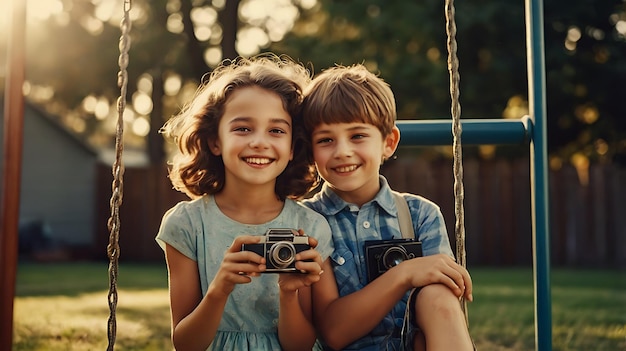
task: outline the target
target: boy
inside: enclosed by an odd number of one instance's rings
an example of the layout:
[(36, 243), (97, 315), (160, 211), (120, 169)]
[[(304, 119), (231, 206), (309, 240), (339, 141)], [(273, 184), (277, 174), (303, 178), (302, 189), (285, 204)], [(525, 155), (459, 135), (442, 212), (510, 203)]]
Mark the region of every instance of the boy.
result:
[[(411, 194), (402, 194), (409, 207), (416, 238), (422, 243), (423, 256), (401, 262), (369, 283), (366, 274), (366, 261), (363, 245), (366, 240), (384, 240), (402, 237), (392, 192), (386, 180), (379, 172), (381, 163), (393, 155), (399, 143), (400, 131), (395, 125), (396, 115), (395, 99), (389, 85), (360, 64), (348, 67), (339, 66), (328, 69), (317, 76), (305, 92), (303, 114), (317, 170), (325, 182), (321, 191), (302, 203), (324, 215), (331, 226), (335, 251), (323, 268), (327, 273), (313, 288), (316, 326), (325, 345), (332, 349), (357, 350), (398, 350), (406, 346), (415, 350), (472, 350), (473, 346), (459, 301), (461, 295), (472, 301), (472, 283), (468, 272), (454, 261), (443, 217), (437, 205), (422, 197)], [(408, 309), (409, 293), (412, 289), (411, 300)], [(409, 326), (403, 329), (403, 323)]]

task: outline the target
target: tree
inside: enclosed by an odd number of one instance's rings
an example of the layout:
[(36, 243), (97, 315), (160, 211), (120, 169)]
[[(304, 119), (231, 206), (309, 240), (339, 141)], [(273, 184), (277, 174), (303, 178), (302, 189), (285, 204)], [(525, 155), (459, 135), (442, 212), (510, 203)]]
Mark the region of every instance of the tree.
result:
[[(399, 118), (449, 118), (449, 102), (444, 10), (442, 2), (432, 0), (413, 2), (398, 0), (370, 0), (338, 1), (323, 0), (313, 9), (305, 11), (288, 37), (272, 46), (269, 50), (286, 51), (297, 57), (311, 62), (317, 71), (335, 64), (350, 64), (362, 62), (382, 76), (393, 87), (398, 104)], [(626, 54), (626, 5), (619, 0), (605, 1), (580, 0), (576, 1), (545, 1), (545, 47), (546, 51), (549, 152), (555, 157), (567, 161), (577, 159), (623, 162), (626, 155), (626, 109), (620, 101), (626, 76), (623, 61)], [(516, 3), (480, 0), (455, 2), (457, 27), (458, 55), (460, 62), (462, 118), (485, 118), (520, 117), (527, 112), (527, 91), (524, 5), (522, 1)]]
[[(126, 141), (130, 147), (147, 148), (153, 162), (162, 163), (163, 149), (157, 130), (169, 116), (175, 114), (195, 90), (203, 75), (224, 58), (231, 58), (237, 55), (249, 56), (264, 50), (287, 54), (312, 66), (315, 72), (332, 65), (362, 62), (389, 82), (397, 97), (399, 118), (449, 118), (450, 105), (444, 11), (442, 1), (366, 0), (337, 1), (325, 0), (182, 0), (133, 0), (133, 23), (129, 73), (129, 99)], [(545, 46), (546, 50), (549, 153), (562, 161), (587, 160), (626, 162), (626, 112), (621, 101), (626, 74), (623, 64), (626, 52), (626, 3), (618, 0), (577, 0), (573, 1), (545, 1)], [(96, 146), (111, 145), (115, 115), (117, 63), (121, 2), (83, 0), (50, 14), (46, 20), (29, 22), (27, 76), (30, 100), (45, 105), (70, 128)], [(460, 61), (462, 118), (519, 118), (527, 111), (526, 53), (523, 0), (513, 3), (488, 0), (467, 0), (456, 3), (458, 55)]]

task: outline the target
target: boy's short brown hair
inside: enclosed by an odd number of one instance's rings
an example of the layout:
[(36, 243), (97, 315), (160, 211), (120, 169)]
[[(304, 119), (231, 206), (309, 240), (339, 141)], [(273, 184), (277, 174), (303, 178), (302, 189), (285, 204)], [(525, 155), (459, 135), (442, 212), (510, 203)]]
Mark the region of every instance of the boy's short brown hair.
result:
[(374, 125), (380, 130), (383, 136), (389, 135), (394, 127), (397, 115), (394, 95), (389, 85), (381, 78), (371, 72), (362, 64), (356, 64), (351, 66), (343, 66), (339, 65), (325, 70), (316, 77), (304, 91), (303, 114), (306, 131), (309, 135), (319, 124), (348, 123), (359, 122)]

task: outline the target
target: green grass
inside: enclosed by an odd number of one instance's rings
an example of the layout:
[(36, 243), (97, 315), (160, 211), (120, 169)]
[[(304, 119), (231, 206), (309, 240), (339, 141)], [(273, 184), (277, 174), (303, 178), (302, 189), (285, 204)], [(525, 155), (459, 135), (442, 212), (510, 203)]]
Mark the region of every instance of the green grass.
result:
[[(107, 323), (110, 314), (107, 295), (109, 285), (107, 263), (82, 263), (48, 264), (19, 263), (14, 314), (14, 350), (49, 350), (105, 350), (108, 344)], [(626, 271), (554, 269), (551, 274), (553, 343), (554, 351), (626, 350)], [(534, 350), (534, 319), (532, 273), (530, 268), (470, 268), (474, 283), (474, 302), (469, 304), (470, 331), (479, 351), (512, 350)], [(167, 273), (164, 264), (143, 265), (122, 263), (119, 268), (118, 299), (116, 314), (117, 327), (115, 350), (171, 350), (169, 338), (169, 313), (167, 287)]]

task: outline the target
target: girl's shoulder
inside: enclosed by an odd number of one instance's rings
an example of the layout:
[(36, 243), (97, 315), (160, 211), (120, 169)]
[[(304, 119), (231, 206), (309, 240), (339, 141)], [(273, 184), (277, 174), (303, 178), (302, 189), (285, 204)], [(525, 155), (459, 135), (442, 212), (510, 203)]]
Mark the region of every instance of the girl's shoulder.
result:
[(164, 223), (173, 221), (178, 222), (192, 222), (200, 220), (210, 212), (209, 209), (216, 204), (215, 203), (211, 196), (206, 195), (199, 198), (190, 200), (180, 201), (164, 213), (162, 221)]
[(325, 220), (324, 216), (306, 204), (302, 202), (290, 199), (286, 199), (285, 204), (286, 210), (294, 215), (308, 218), (309, 220), (313, 219), (314, 220)]

